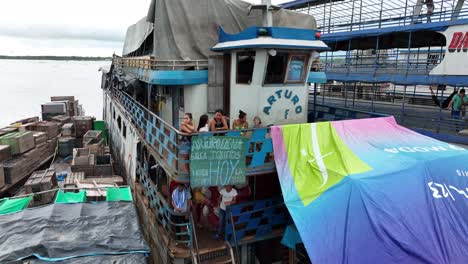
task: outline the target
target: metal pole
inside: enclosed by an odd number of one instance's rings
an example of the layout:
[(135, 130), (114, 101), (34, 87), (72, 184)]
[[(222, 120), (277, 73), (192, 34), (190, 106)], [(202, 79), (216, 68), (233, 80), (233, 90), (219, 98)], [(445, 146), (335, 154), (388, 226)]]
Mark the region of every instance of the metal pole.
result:
[(230, 217), (232, 229), (233, 229), (233, 236), (236, 248), (236, 258), (238, 262), (239, 263), (240, 263), (239, 256), (240, 255), (239, 252), (238, 244), (236, 235), (236, 231), (235, 229), (233, 216), (231, 211), (229, 210)]
[(313, 106), (313, 117), (312, 122), (316, 122), (316, 103), (317, 99), (316, 101), (317, 93), (317, 83), (314, 83), (314, 89)]

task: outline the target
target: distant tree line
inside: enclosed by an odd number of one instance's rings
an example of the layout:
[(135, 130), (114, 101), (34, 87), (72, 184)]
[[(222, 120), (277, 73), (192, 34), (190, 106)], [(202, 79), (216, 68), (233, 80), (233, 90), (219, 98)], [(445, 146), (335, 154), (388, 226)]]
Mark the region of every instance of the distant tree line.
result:
[(93, 61), (110, 60), (113, 58), (111, 57), (92, 57), (84, 56), (86, 57), (78, 56), (14, 56), (0, 55), (0, 59), (6, 59), (27, 60), (56, 60), (65, 61), (69, 60), (78, 61)]

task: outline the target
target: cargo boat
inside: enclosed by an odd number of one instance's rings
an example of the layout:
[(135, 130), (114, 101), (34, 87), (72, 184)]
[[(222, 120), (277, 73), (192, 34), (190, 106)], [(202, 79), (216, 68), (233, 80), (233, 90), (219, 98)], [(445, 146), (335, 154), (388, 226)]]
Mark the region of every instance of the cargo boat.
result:
[(103, 121), (96, 121), (94, 117), (77, 116), (78, 112), (68, 111), (76, 106), (74, 97), (60, 97), (65, 103), (56, 103), (57, 97), (52, 97), (52, 103), (42, 104), (42, 121), (37, 117), (21, 120), (1, 130), (3, 134), (0, 138), (0, 183), (7, 182), (0, 190), (2, 196), (9, 196), (0, 200), (0, 262), (25, 264), (54, 262), (59, 263), (146, 263), (149, 250), (140, 228), (130, 188), (126, 184), (126, 178), (114, 174), (113, 161), (107, 143), (107, 132)]
[[(315, 250), (311, 240), (296, 241), (289, 247), (279, 242), (295, 232), (296, 225), (302, 239), (308, 238), (294, 208), (289, 206), (292, 190), (282, 179), (285, 170), (276, 166), (285, 160), (278, 160), (273, 128), (278, 129), (307, 122), (367, 118), (376, 118), (374, 122), (394, 133), (396, 128), (401, 129), (417, 142), (426, 138), (398, 126), (388, 114), (369, 109), (349, 108), (346, 99), (344, 107), (330, 103), (321, 97), (329, 87), (326, 73), (334, 65), (348, 67), (355, 64), (346, 63), (353, 53), (349, 50), (344, 64), (337, 64), (342, 61), (324, 57), (347, 46), (330, 46), (339, 36), (323, 29), (321, 22), (306, 13), (291, 13), (284, 8), (324, 7), (325, 11), (314, 9), (326, 19), (327, 11), (335, 5), (335, 1), (295, 1), (278, 6), (271, 5), (270, 1), (262, 1), (262, 5), (253, 5), (239, 1), (201, 1), (197, 2), (152, 0), (147, 16), (128, 28), (122, 56), (114, 56), (111, 68), (103, 71), (102, 87), (104, 94), (104, 118), (109, 128), (113, 154), (131, 181), (145, 236), (152, 250), (151, 260), (156, 263), (308, 263), (312, 260), (333, 257), (346, 259), (346, 255), (333, 253)], [(251, 192), (244, 201), (228, 207), (222, 240), (214, 239), (214, 233), (197, 227), (193, 214), (184, 222), (175, 221), (181, 214), (174, 211), (171, 195), (176, 184), (183, 183), (191, 188), (204, 187), (209, 188), (235, 182), (234, 178), (216, 182), (210, 175), (220, 175), (209, 167), (210, 162), (200, 165), (205, 154), (199, 152), (204, 145), (217, 144), (224, 139), (215, 135), (246, 140), (247, 147), (241, 156), (245, 157), (245, 183), (237, 187), (242, 190), (247, 185)], [(200, 116), (207, 114), (211, 118), (219, 108), (228, 120), (233, 121), (241, 109), (250, 119), (257, 115), (263, 122), (264, 127), (189, 134), (182, 132), (181, 123), (185, 113), (192, 113), (195, 124)], [(451, 137), (444, 137), (443, 130), (431, 129), (427, 134), (445, 141), (466, 144), (466, 138), (453, 135), (462, 129), (453, 130)], [(462, 151), (465, 149), (444, 143), (433, 143), (442, 145), (444, 150)], [(432, 150), (415, 146), (416, 150), (404, 148), (400, 152), (428, 152)], [(332, 123), (332, 126), (353, 127), (352, 123)], [(377, 146), (376, 142), (366, 143), (364, 137), (362, 144), (372, 148)], [(364, 128), (374, 121), (366, 121), (355, 124)], [(456, 126), (463, 125), (460, 121), (450, 120), (449, 124)], [(386, 153), (399, 153), (399, 148), (390, 148)], [(217, 214), (210, 211), (214, 224), (218, 219)], [(323, 170), (318, 168), (324, 181), (328, 178)], [(371, 65), (374, 69), (382, 64), (378, 61)], [(198, 143), (186, 144), (189, 137)], [(330, 73), (329, 80), (340, 80)], [(418, 20), (425, 16), (416, 13)], [(310, 161), (319, 163), (315, 157)], [(349, 76), (353, 71), (345, 70)], [(321, 30), (317, 31), (316, 22)]]

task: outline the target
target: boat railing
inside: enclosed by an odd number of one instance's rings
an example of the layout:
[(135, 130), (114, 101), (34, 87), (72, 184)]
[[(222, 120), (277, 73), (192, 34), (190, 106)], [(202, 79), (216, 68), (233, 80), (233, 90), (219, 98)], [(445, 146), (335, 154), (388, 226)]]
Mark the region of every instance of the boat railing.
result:
[(455, 119), (451, 117), (451, 112), (435, 104), (434, 100), (436, 99), (440, 102), (445, 101), (453, 91), (454, 88), (448, 87), (444, 90), (437, 90), (434, 87), (434, 97), (427, 86), (418, 86), (414, 85), (410, 86), (399, 85), (388, 86), (388, 84), (382, 84), (344, 83), (334, 85), (330, 84), (322, 85), (315, 95), (315, 108), (313, 104), (314, 99), (314, 95), (311, 91), (309, 102), (310, 102), (309, 109), (315, 109), (315, 115), (309, 118), (311, 121), (340, 120), (375, 117), (394, 116), (399, 124), (415, 130), (421, 129), (437, 133), (451, 135), (455, 135), (462, 130), (468, 128), (468, 123), (461, 119)]
[(374, 54), (366, 54), (370, 51), (357, 50), (345, 52), (328, 52), (322, 55), (322, 61), (324, 65), (326, 73), (336, 73), (348, 75), (351, 74), (374, 74), (397, 75), (428, 75), (434, 67), (441, 63), (445, 55), (445, 50), (439, 47), (434, 48), (412, 49), (405, 49), (381, 50)]
[(190, 155), (182, 154), (181, 150), (186, 147), (186, 138), (192, 136), (214, 136), (218, 135), (237, 136), (241, 136), (241, 133), (246, 134), (247, 141), (245, 150), (246, 160), (246, 169), (248, 175), (253, 175), (273, 172), (275, 167), (274, 162), (272, 141), (270, 135), (270, 128), (249, 129), (230, 131), (225, 131), (202, 133), (187, 134), (183, 133), (146, 108), (123, 91), (112, 89), (109, 92), (123, 107), (129, 118), (138, 129), (141, 134), (154, 152), (158, 154), (158, 158), (162, 163), (163, 167), (168, 171), (172, 178), (182, 181), (189, 181), (189, 173)]
[(271, 198), (271, 199), (251, 201), (241, 203), (229, 206), (226, 209), (225, 228), (225, 240), (235, 246), (240, 245), (241, 241), (249, 238), (257, 241), (265, 239), (269, 239), (276, 235), (282, 235), (283, 228), (292, 222), (283, 200), (281, 197)]
[(449, 21), (455, 19), (459, 19), (468, 18), (468, 10), (467, 5), (463, 5), (457, 8), (455, 2), (451, 0), (444, 0), (432, 1), (434, 7), (432, 13), (428, 12), (428, 5), (417, 0), (401, 1), (363, 0), (345, 0), (343, 1), (328, 1), (323, 4), (309, 7), (291, 8), (297, 11), (307, 13), (315, 17), (319, 28), (324, 34), (328, 33), (347, 32), (355, 30), (362, 30), (411, 25), (421, 23)]
[(170, 243), (175, 243), (179, 245), (190, 247), (197, 246), (193, 244), (194, 234), (194, 229), (193, 218), (186, 214), (175, 212), (170, 205), (168, 200), (164, 197), (162, 193), (158, 191), (156, 184), (151, 180), (146, 171), (145, 168), (138, 165), (137, 167), (139, 178), (139, 180), (143, 187), (144, 195), (147, 197), (149, 206), (154, 210), (154, 215), (155, 219), (161, 228), (164, 229), (165, 233), (168, 237)]
[(129, 57), (119, 57), (114, 55), (113, 60), (113, 64), (118, 68), (126, 68), (124, 67), (138, 68), (152, 70), (206, 70), (208, 67), (208, 60), (165, 60), (157, 59), (153, 56)]

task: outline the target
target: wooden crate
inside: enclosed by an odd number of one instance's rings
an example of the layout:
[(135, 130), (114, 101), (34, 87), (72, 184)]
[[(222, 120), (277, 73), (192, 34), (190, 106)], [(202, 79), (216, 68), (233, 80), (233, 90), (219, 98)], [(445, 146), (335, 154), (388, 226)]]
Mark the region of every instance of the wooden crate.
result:
[(18, 127), (18, 131), (21, 132), (31, 131), (34, 130), (35, 125), (39, 122), (30, 122), (32, 123), (28, 123), (22, 124), (22, 125)]
[(11, 154), (14, 155), (20, 154), (30, 150), (35, 147), (34, 139), (33, 134), (32, 132), (13, 132), (15, 133), (10, 133), (0, 137), (0, 145), (9, 145), (11, 148)]
[(72, 123), (67, 123), (62, 126), (62, 136), (67, 137), (73, 137), (75, 136), (74, 129), (74, 124)]
[(84, 148), (85, 148), (89, 149), (91, 154), (98, 155), (103, 155), (104, 153), (104, 144), (103, 139), (102, 139), (95, 138), (90, 140), (84, 144)]
[(92, 130), (93, 128), (94, 117), (86, 117), (76, 116), (74, 117), (73, 118), (73, 122), (75, 130), (75, 134), (77, 138), (81, 138), (85, 135), (87, 131)]
[[(44, 191), (50, 190), (57, 186), (57, 183), (55, 170), (45, 170), (41, 171), (37, 171), (32, 174), (26, 182), (24, 186), (25, 192), (28, 194)], [(41, 205), (50, 203), (54, 200), (55, 192), (49, 192), (42, 194), (38, 195), (34, 195), (34, 202), (33, 200), (34, 205)]]
[(73, 164), (76, 165), (90, 165), (90, 160), (89, 162), (90, 156), (89, 158), (90, 152), (90, 150), (86, 148), (75, 148), (73, 151)]
[(47, 139), (47, 134), (45, 132), (41, 132), (35, 131), (33, 133), (34, 140), (36, 147), (38, 146), (42, 146), (42, 145), (47, 143), (48, 137)]
[(4, 128), (0, 129), (0, 137), (1, 137), (10, 133), (17, 132), (18, 132), (18, 128), (16, 127), (6, 127), (8, 128)]
[(39, 166), (44, 159), (43, 149), (34, 148), (34, 149), (22, 155), (13, 158), (3, 162), (5, 178), (5, 184), (13, 184), (19, 181), (25, 177), (35, 168)]
[(57, 147), (58, 139), (57, 137), (49, 140), (47, 140), (48, 149), (49, 151), (49, 155), (51, 155), (55, 153)]
[(88, 165), (78, 165), (73, 162), (75, 161), (72, 161), (71, 170), (73, 172), (84, 172), (85, 174), (85, 176), (90, 176), (94, 175), (95, 158), (96, 157), (92, 154), (89, 155)]
[(0, 165), (0, 189), (4, 187), (5, 185), (5, 183), (4, 170), (2, 165)]
[(57, 115), (59, 116), (55, 116), (50, 119), (54, 122), (56, 122), (60, 125), (58, 126), (61, 127), (66, 124), (71, 122), (71, 117), (66, 115)]
[(96, 130), (90, 130), (86, 132), (86, 133), (83, 137), (83, 145), (86, 145), (86, 143), (93, 139), (98, 139), (98, 140), (102, 139), (102, 131)]
[(54, 137), (58, 136), (59, 132), (59, 128), (58, 123), (49, 121), (44, 121), (36, 124), (36, 126), (32, 129), (35, 131), (39, 131), (44, 132), (47, 134), (47, 138), (50, 139), (54, 138)]
[(96, 159), (94, 171), (94, 176), (108, 176), (113, 175), (112, 161), (110, 155), (99, 155), (95, 157), (97, 158)]
[(11, 149), (9, 145), (0, 145), (0, 162), (7, 160), (11, 158)]
[(22, 124), (32, 123), (39, 122), (39, 117), (37, 116), (33, 117), (31, 117), (19, 120), (12, 123), (13, 124), (19, 123)]

